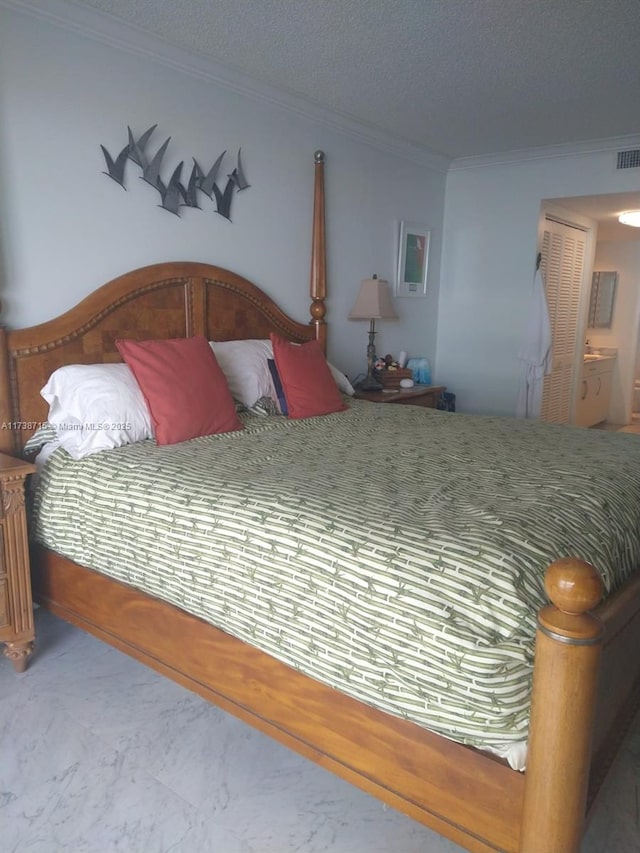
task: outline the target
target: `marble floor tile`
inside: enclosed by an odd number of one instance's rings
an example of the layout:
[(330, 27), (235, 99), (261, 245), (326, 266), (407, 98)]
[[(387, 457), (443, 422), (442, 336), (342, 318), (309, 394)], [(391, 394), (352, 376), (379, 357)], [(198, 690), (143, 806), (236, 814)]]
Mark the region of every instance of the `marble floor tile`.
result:
[[(294, 753), (153, 671), (40, 609), (36, 612), (38, 649), (26, 674), (16, 675), (8, 661), (0, 660), (0, 853), (235, 853), (462, 853), (462, 849)], [(600, 798), (583, 846), (583, 853), (636, 853), (640, 850), (639, 801), (640, 767), (640, 728), (637, 724)]]
[(38, 851), (44, 853), (105, 853), (112, 851), (135, 853), (199, 850), (226, 853), (244, 853), (248, 848), (235, 834), (221, 831), (210, 833), (205, 814), (192, 807), (130, 761), (126, 756), (99, 743), (93, 743), (84, 757), (0, 809), (2, 849), (6, 851)]
[(0, 804), (11, 802), (30, 790), (34, 782), (61, 774), (91, 751), (96, 738), (76, 723), (70, 715), (32, 699), (29, 693), (22, 693), (17, 701), (3, 703), (0, 715)]
[[(627, 748), (620, 754), (612, 771), (598, 798), (583, 846), (583, 853), (618, 853), (618, 851), (640, 851), (640, 756)], [(638, 744), (636, 735), (636, 748)]]

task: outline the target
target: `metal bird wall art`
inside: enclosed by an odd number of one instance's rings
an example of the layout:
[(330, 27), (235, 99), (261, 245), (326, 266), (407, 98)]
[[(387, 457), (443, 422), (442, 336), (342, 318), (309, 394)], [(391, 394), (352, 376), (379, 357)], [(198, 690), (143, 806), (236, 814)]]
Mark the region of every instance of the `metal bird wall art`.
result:
[(228, 177), (232, 179), (239, 190), (247, 189), (250, 186), (247, 181), (243, 169), (241, 159), (241, 149), (238, 149), (237, 166)]
[(143, 159), (141, 164), (142, 172), (142, 179), (153, 186), (159, 188), (160, 173), (163, 158), (171, 138), (172, 137), (168, 137), (150, 161)]
[(197, 190), (199, 189), (199, 168), (196, 162), (194, 162), (188, 184), (186, 189), (181, 186), (183, 201), (183, 206), (194, 207), (200, 209), (200, 206), (198, 202)]
[(142, 134), (136, 142), (130, 127), (127, 127), (129, 138), (129, 158), (140, 167), (143, 168), (146, 163), (146, 158), (144, 151), (147, 142), (157, 125), (154, 125)]
[(230, 211), (233, 192), (236, 187), (235, 181), (230, 174), (223, 192), (218, 188), (217, 184), (213, 183), (213, 191), (215, 196), (218, 213), (228, 219), (230, 219)]
[(213, 188), (221, 162), (226, 153), (226, 149), (217, 159), (209, 171), (206, 175), (204, 173), (195, 159), (194, 158), (194, 163), (198, 170), (199, 174), (199, 181), (198, 188), (211, 199), (213, 196)]
[(194, 158), (191, 172), (186, 188), (181, 181), (183, 160), (175, 167), (167, 184), (161, 176), (163, 162), (171, 137), (167, 138), (151, 157), (147, 152), (147, 145), (158, 124), (154, 124), (137, 138), (129, 126), (127, 127), (128, 135), (128, 143), (114, 159), (104, 145), (100, 145), (105, 159), (107, 170), (103, 173), (115, 181), (126, 190), (125, 181), (126, 164), (129, 160), (141, 169), (140, 178), (152, 186), (159, 192), (161, 200), (160, 207), (178, 216), (182, 207), (190, 207), (200, 209), (199, 192), (215, 201), (216, 212), (231, 222), (231, 206), (234, 193), (244, 190), (250, 186), (246, 178), (241, 158), (241, 149), (238, 150), (236, 166), (227, 175), (227, 182), (222, 190), (216, 182), (221, 165), (227, 152), (223, 150), (206, 173)]
[(105, 147), (100, 145), (104, 155), (108, 171), (102, 173), (107, 175), (119, 184), (126, 190), (124, 183), (124, 176), (126, 163), (130, 155), (129, 145), (124, 147), (114, 160)]
[(183, 165), (183, 161), (181, 161), (174, 171), (170, 179), (169, 183), (165, 186), (160, 177), (157, 178), (157, 185), (161, 196), (162, 202), (160, 206), (172, 213), (179, 215), (178, 210), (182, 203), (184, 188), (180, 182), (181, 173)]

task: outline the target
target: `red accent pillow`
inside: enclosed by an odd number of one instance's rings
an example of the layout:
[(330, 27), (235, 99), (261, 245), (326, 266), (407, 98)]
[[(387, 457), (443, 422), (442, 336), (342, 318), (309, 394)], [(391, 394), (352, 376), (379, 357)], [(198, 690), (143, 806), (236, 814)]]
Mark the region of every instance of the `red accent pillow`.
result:
[(314, 340), (301, 345), (294, 344), (272, 333), (270, 336), (276, 364), (286, 400), (289, 418), (296, 419), (318, 416), (347, 409), (331, 373), (320, 345)]
[(154, 426), (157, 443), (161, 445), (171, 444), (206, 435), (234, 431), (244, 428), (238, 418), (233, 400), (225, 378), (206, 339), (201, 335), (192, 338), (142, 341), (120, 340), (116, 342), (119, 352), (132, 371), (146, 400)]

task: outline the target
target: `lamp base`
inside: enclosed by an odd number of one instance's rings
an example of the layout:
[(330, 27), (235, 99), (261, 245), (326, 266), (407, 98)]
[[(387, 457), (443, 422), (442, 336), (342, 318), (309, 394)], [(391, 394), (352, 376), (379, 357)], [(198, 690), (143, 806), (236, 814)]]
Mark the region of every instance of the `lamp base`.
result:
[(382, 384), (376, 380), (373, 376), (369, 375), (360, 382), (356, 384), (356, 390), (363, 392), (375, 392), (383, 390)]

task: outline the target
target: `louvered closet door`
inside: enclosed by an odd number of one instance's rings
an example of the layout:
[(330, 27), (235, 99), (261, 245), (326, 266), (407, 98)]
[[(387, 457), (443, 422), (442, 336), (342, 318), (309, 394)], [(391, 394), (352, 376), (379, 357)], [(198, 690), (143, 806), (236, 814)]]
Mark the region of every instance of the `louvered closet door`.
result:
[(544, 278), (552, 331), (552, 371), (544, 380), (541, 414), (541, 420), (562, 424), (570, 424), (573, 382), (576, 359), (576, 343), (581, 290), (582, 286), (586, 241), (586, 234), (578, 229), (548, 220), (543, 238), (541, 267)]

